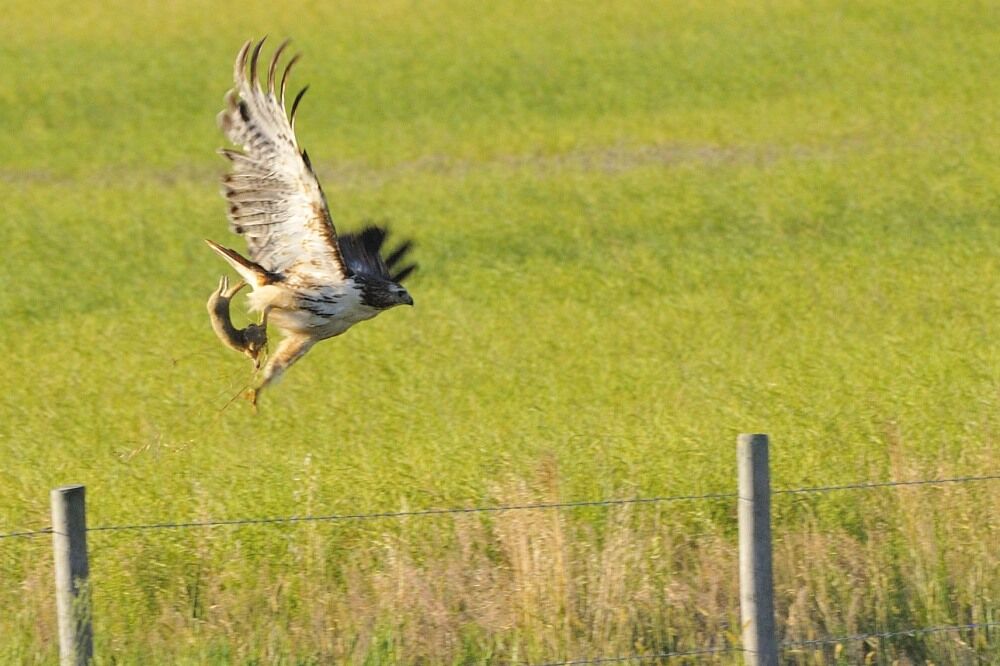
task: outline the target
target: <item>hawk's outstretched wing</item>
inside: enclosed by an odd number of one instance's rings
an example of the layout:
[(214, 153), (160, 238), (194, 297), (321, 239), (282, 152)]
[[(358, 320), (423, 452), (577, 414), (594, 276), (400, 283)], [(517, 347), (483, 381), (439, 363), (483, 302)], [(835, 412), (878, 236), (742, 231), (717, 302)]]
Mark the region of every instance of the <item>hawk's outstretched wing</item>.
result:
[[(218, 116), (219, 125), (229, 140), (243, 151), (224, 149), (220, 152), (232, 162), (234, 168), (223, 180), (231, 229), (246, 238), (251, 259), (270, 272), (288, 275), (300, 273), (331, 283), (343, 281), (350, 273), (342, 258), (337, 237), (322, 190), (305, 151), (299, 149), (294, 132), (294, 115), (305, 88), (295, 97), (289, 118), (285, 110), (285, 89), (288, 75), (299, 56), (293, 57), (286, 66), (276, 94), (275, 75), (278, 61), (288, 41), (278, 47), (269, 66), (266, 90), (262, 89), (258, 74), (258, 60), (263, 39), (250, 51), (252, 42), (245, 43), (235, 60), (234, 87), (226, 96), (226, 107)], [(249, 79), (246, 73), (249, 55)]]

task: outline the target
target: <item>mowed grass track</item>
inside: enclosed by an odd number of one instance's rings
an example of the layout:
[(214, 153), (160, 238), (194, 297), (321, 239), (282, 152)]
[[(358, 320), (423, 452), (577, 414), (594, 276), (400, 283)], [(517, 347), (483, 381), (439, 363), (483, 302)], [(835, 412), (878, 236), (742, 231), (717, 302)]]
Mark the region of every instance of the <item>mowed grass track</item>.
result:
[[(12, 4), (0, 25), (0, 233), (4, 250), (0, 271), (0, 532), (46, 526), (48, 489), (71, 481), (87, 484), (92, 525), (732, 491), (736, 432), (769, 432), (776, 487), (995, 471), (1000, 389), (998, 250), (1000, 15), (991, 3), (562, 3), (304, 4), (277, 11), (254, 3), (106, 8), (49, 2)], [(715, 645), (734, 624), (733, 511), (719, 503), (613, 513), (606, 510), (482, 521), (417, 521), (91, 535), (97, 649), (103, 663), (355, 662), (542, 660)], [(240, 247), (228, 232), (218, 191), (220, 135), (214, 124), (240, 43), (264, 33), (292, 36), (304, 55), (292, 83), (312, 84), (296, 121), (341, 229), (375, 218), (416, 239), (421, 267), (409, 286), (417, 307), (392, 311), (316, 348), (264, 397), (259, 415), (233, 396), (250, 380), (248, 363), (216, 342), (203, 303), (226, 268), (201, 242), (205, 236)], [(790, 531), (778, 552), (779, 623), (786, 638), (996, 620), (1000, 593), (996, 483), (941, 491), (835, 495), (775, 505), (776, 520)], [(49, 541), (0, 541), (0, 659), (51, 664), (55, 658)], [(878, 658), (972, 659), (943, 637), (879, 646)], [(971, 647), (996, 656), (996, 640)]]

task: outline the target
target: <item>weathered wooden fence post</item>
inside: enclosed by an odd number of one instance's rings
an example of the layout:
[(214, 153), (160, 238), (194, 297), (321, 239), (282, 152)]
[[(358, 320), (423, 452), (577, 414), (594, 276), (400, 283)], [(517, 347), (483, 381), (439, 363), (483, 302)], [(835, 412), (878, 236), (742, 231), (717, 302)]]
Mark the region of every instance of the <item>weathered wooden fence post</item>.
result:
[(748, 666), (778, 666), (778, 656), (774, 616), (768, 448), (768, 436), (764, 434), (741, 434), (738, 438), (737, 452), (738, 464), (738, 513), (740, 601), (743, 649)]
[(92, 656), (92, 637), (90, 591), (88, 585), (89, 570), (86, 538), (85, 487), (80, 485), (57, 488), (51, 491), (52, 526), (55, 568), (57, 607), (61, 666), (87, 666)]

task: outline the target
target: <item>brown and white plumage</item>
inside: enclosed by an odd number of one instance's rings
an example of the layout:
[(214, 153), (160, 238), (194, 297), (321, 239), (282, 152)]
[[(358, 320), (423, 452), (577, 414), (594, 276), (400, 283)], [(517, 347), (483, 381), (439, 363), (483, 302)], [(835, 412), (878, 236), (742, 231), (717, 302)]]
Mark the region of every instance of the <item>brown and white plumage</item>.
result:
[(242, 150), (224, 149), (220, 151), (232, 164), (232, 171), (223, 178), (223, 193), (227, 201), (231, 231), (246, 237), (249, 259), (210, 240), (209, 245), (232, 266), (253, 289), (249, 304), (284, 334), (283, 340), (264, 366), (258, 392), (276, 378), (320, 340), (344, 333), (349, 327), (395, 305), (412, 304), (412, 299), (400, 283), (416, 266), (399, 267), (411, 246), (407, 242), (383, 260), (381, 253), (387, 230), (372, 226), (354, 234), (337, 235), (321, 187), (306, 152), (299, 147), (294, 131), (295, 114), (305, 88), (295, 97), (290, 114), (286, 115), (285, 90), (289, 73), (299, 56), (293, 57), (285, 67), (276, 87), (278, 62), (288, 42), (279, 45), (268, 67), (266, 87), (261, 87), (258, 66), (263, 39), (255, 45), (248, 41), (235, 59), (234, 88), (225, 96), (226, 106), (217, 119), (226, 137)]

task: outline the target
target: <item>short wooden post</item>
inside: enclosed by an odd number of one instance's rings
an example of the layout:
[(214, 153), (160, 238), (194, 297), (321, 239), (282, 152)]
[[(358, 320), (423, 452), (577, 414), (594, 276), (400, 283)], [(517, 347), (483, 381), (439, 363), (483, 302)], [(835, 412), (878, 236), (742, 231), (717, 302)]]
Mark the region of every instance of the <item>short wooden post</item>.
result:
[(86, 538), (85, 487), (80, 485), (57, 488), (51, 491), (52, 526), (55, 566), (56, 594), (61, 666), (86, 666), (92, 658), (92, 643), (91, 608), (88, 581), (89, 570)]
[(741, 434), (738, 438), (737, 454), (738, 462), (738, 512), (740, 599), (743, 649), (748, 666), (777, 666), (778, 658), (774, 616), (768, 449), (768, 436), (764, 434)]

